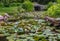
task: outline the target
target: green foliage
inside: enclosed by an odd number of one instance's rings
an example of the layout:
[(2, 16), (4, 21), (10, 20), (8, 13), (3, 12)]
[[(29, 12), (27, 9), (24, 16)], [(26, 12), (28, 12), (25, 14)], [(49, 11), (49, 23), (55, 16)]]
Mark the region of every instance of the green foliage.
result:
[(48, 8), (52, 6), (53, 4), (53, 2), (49, 2), (48, 4)]
[(1, 7), (3, 7), (3, 3), (1, 1), (0, 6)]
[(0, 15), (1, 15), (7, 12), (8, 13), (10, 14), (8, 15), (12, 14), (12, 15), (17, 13), (17, 7), (0, 7)]
[(60, 3), (60, 0), (57, 0), (57, 3)]
[(50, 2), (55, 2), (57, 0), (31, 0), (29, 1), (36, 2), (42, 4), (48, 4)]
[(33, 3), (29, 1), (25, 1), (23, 4), (22, 8), (23, 6), (23, 10), (24, 9), (27, 11), (33, 11), (33, 7), (34, 9), (33, 4)]
[(10, 0), (4, 0), (2, 1), (4, 6), (7, 7), (9, 7), (10, 3)]
[[(13, 7), (15, 5), (19, 3), (23, 3), (23, 2), (27, 1), (36, 2), (42, 4), (46, 4), (50, 2), (50, 1), (53, 2), (56, 0), (0, 0), (0, 4), (2, 2), (4, 7), (9, 7), (12, 3)], [(60, 3), (59, 0), (56, 1)], [(28, 2), (28, 3), (29, 3), (30, 2)], [(13, 4), (14, 2), (14, 5)], [(16, 4), (15, 4), (15, 3), (16, 3)]]
[[(33, 11), (33, 9), (34, 8), (32, 2), (30, 2), (29, 0), (21, 0), (19, 1), (19, 0), (3, 0), (1, 1), (0, 6), (1, 8), (0, 8), (0, 11), (7, 12), (10, 13), (11, 11), (13, 12), (14, 11), (14, 12), (17, 12), (17, 10), (20, 12), (24, 12), (24, 11)], [(16, 9), (18, 9), (15, 11), (15, 7), (17, 7)], [(12, 11), (12, 9), (14, 9), (14, 10)], [(23, 4), (22, 2), (24, 2)], [(2, 6), (4, 7), (2, 8)], [(5, 7), (7, 7), (6, 9)], [(24, 5), (22, 6), (22, 5)], [(11, 9), (11, 8), (13, 8)], [(14, 6), (15, 6), (15, 7)], [(19, 7), (18, 7), (19, 6)], [(14, 8), (13, 7), (14, 7)]]
[(20, 6), (21, 3), (11, 3), (10, 5), (11, 7), (14, 6)]
[(22, 8), (22, 5), (20, 5), (17, 10), (18, 10), (19, 13), (21, 13), (25, 12), (25, 9)]
[(52, 6), (47, 10), (47, 15), (48, 15), (52, 17), (60, 17), (60, 4), (56, 4)]
[(41, 41), (39, 40), (43, 41), (47, 41), (44, 36), (35, 36), (32, 38), (36, 40), (34, 41)]
[(0, 3), (1, 4), (2, 3), (4, 7), (8, 7), (12, 5), (15, 6), (19, 5), (19, 3), (23, 3), (25, 1), (23, 0), (1, 0)]
[(17, 2), (23, 3), (25, 1), (23, 0), (17, 0)]

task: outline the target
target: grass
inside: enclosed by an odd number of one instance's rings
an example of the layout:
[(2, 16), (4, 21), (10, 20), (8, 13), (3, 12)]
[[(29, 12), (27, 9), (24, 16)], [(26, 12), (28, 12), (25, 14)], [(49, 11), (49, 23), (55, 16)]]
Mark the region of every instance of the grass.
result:
[(0, 7), (0, 15), (2, 15), (7, 12), (12, 13), (13, 12), (17, 12), (17, 8), (19, 7), (15, 6), (17, 7)]

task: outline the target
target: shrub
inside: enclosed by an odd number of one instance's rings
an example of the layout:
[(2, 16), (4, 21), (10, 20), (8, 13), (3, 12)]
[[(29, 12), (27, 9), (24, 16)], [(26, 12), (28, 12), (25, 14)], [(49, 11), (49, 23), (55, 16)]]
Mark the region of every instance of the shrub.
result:
[(49, 2), (48, 4), (48, 8), (52, 6), (53, 4), (53, 2)]
[(23, 4), (22, 8), (23, 6), (23, 10), (24, 9), (27, 11), (33, 11), (33, 7), (34, 9), (33, 4), (33, 3), (29, 1), (25, 1)]
[(60, 4), (56, 4), (52, 6), (47, 10), (47, 15), (48, 15), (52, 17), (60, 17)]
[(18, 10), (18, 13), (22, 13), (25, 12), (25, 8), (24, 10), (20, 5), (17, 10)]

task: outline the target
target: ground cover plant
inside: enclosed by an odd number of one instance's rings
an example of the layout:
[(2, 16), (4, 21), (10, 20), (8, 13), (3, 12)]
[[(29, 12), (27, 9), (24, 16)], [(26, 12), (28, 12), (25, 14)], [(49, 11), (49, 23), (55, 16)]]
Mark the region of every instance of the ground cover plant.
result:
[[(58, 0), (0, 0), (0, 41), (60, 41), (60, 2), (59, 4), (60, 1)], [(44, 9), (43, 10), (39, 10), (38, 12), (39, 7), (40, 9)], [(36, 8), (33, 7), (35, 6), (38, 8)], [(38, 10), (36, 11), (35, 9), (36, 9)]]

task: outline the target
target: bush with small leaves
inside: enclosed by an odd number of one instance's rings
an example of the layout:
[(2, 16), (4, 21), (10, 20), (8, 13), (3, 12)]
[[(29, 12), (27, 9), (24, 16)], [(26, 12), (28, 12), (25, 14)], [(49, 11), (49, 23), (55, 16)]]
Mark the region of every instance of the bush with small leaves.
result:
[(27, 11), (33, 11), (34, 7), (32, 2), (28, 1), (26, 1), (23, 3), (23, 7), (22, 5), (23, 9), (25, 9)]
[(51, 17), (60, 17), (60, 4), (56, 4), (52, 6), (47, 10), (47, 15)]

